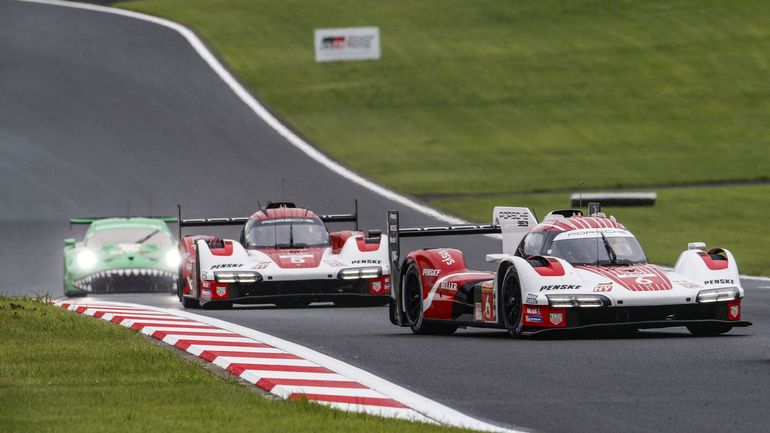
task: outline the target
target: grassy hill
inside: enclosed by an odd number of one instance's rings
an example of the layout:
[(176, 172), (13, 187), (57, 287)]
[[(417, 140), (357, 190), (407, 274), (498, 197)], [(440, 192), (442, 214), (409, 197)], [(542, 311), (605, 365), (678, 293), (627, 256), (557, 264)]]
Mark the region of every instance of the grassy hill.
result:
[[(439, 194), (450, 194), (450, 199), (430, 203), (469, 217), (489, 214), (490, 204), (521, 204), (513, 193), (540, 193), (665, 185), (683, 185), (702, 182), (770, 180), (770, 34), (770, 3), (759, 1), (543, 1), (521, 2), (430, 0), (420, 2), (353, 0), (320, 3), (307, 0), (145, 0), (123, 3), (119, 6), (170, 18), (194, 28), (216, 49), (244, 83), (282, 119), (335, 159), (373, 179), (399, 191), (430, 201)], [(692, 240), (720, 241), (735, 251), (745, 272), (770, 274), (770, 266), (756, 258), (768, 239), (759, 237), (745, 245), (727, 223), (732, 217), (723, 210), (739, 206), (751, 221), (760, 221), (769, 204), (763, 186), (747, 187), (739, 202), (707, 189), (682, 189), (688, 205), (678, 211), (686, 217), (663, 229), (644, 210), (620, 209), (617, 216), (640, 222), (634, 228), (642, 238), (660, 238), (667, 230)], [(379, 25), (382, 39), (381, 61), (315, 64), (312, 42), (314, 28)], [(651, 259), (666, 263), (682, 243), (671, 239), (647, 247)], [(565, 207), (568, 193), (537, 198), (546, 207)], [(661, 194), (661, 205), (673, 210), (680, 201), (664, 202), (672, 195)], [(714, 226), (727, 230), (716, 238), (704, 239)]]

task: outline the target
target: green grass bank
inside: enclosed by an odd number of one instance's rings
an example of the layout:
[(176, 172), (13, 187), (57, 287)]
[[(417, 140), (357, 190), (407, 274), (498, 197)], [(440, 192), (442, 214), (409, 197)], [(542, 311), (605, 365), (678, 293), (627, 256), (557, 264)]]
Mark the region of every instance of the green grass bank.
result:
[[(576, 189), (582, 184), (583, 191), (667, 184), (770, 179), (770, 36), (770, 3), (761, 1), (528, 1), (520, 2), (440, 0), (404, 1), (344, 0), (322, 4), (306, 0), (142, 0), (120, 3), (121, 7), (166, 17), (194, 28), (222, 57), (248, 87), (282, 119), (332, 157), (372, 179), (470, 219), (476, 216), (473, 205), (490, 201), (472, 198), (450, 203), (427, 199), (435, 194), (511, 194)], [(734, 220), (724, 208), (747, 207), (770, 208), (761, 188), (749, 194), (735, 192), (747, 201), (715, 201), (705, 189), (681, 189), (688, 206), (673, 213), (685, 217), (687, 238), (701, 238), (714, 227), (724, 227), (725, 247), (732, 248), (743, 265), (768, 238), (759, 234), (744, 242), (740, 232), (759, 231), (757, 220), (743, 221), (748, 228), (733, 232)], [(379, 25), (382, 38), (382, 60), (365, 62), (315, 63), (312, 42), (314, 28)], [(658, 207), (648, 210), (624, 209), (623, 220), (636, 222), (636, 231), (661, 235), (649, 249), (655, 261), (680, 249), (681, 243), (657, 224), (673, 215)], [(770, 274), (770, 264), (746, 263), (743, 272)]]
[(299, 401), (270, 400), (234, 380), (215, 375), (169, 350), (150, 343), (140, 334), (103, 321), (85, 317), (40, 302), (0, 297), (0, 431), (6, 433), (87, 432), (195, 432), (208, 433), (214, 431), (241, 432), (313, 432), (460, 432), (465, 431), (342, 412)]

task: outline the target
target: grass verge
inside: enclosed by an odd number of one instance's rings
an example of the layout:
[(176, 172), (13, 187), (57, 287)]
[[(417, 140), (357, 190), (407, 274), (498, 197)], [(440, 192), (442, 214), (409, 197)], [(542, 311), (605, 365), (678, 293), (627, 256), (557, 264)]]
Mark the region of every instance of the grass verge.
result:
[(0, 297), (0, 431), (5, 433), (28, 432), (185, 432), (330, 432), (459, 432), (464, 430), (453, 429), (342, 412), (305, 402), (269, 400), (233, 380), (228, 380), (210, 373), (169, 350), (150, 343), (141, 335), (110, 323), (80, 316), (40, 302)]

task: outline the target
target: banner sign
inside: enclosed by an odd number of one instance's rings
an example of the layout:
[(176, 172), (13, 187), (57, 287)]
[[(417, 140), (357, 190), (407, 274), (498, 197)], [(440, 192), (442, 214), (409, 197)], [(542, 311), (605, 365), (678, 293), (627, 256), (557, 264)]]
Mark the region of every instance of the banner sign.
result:
[(316, 62), (364, 60), (380, 60), (380, 39), (378, 27), (356, 27), (350, 28), (316, 29), (314, 33), (315, 57)]

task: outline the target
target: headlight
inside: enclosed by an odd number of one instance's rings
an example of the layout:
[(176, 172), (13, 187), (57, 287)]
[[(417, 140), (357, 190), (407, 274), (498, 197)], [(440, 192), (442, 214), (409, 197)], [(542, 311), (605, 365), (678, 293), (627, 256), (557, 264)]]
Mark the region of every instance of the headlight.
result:
[(596, 307), (609, 306), (611, 303), (609, 299), (602, 295), (592, 295), (546, 295), (549, 302), (550, 307), (557, 308), (584, 307)]
[(165, 256), (165, 260), (166, 264), (169, 268), (177, 268), (181, 262), (181, 258), (179, 253), (176, 249), (172, 249), (167, 252)]
[(698, 292), (697, 299), (697, 303), (708, 303), (734, 300), (738, 298), (740, 293), (737, 287), (728, 287), (726, 288), (706, 289)]
[(380, 277), (382, 274), (382, 267), (364, 267), (362, 268), (352, 268), (342, 269), (338, 274), (338, 278), (343, 280), (356, 279), (372, 279)]
[(79, 268), (86, 270), (91, 268), (95, 266), (98, 261), (98, 259), (95, 253), (89, 250), (81, 250), (76, 257), (76, 261)]
[(220, 271), (214, 273), (214, 277), (216, 282), (227, 283), (233, 283), (237, 282), (242, 283), (254, 283), (262, 280), (262, 275), (256, 272), (244, 271)]

